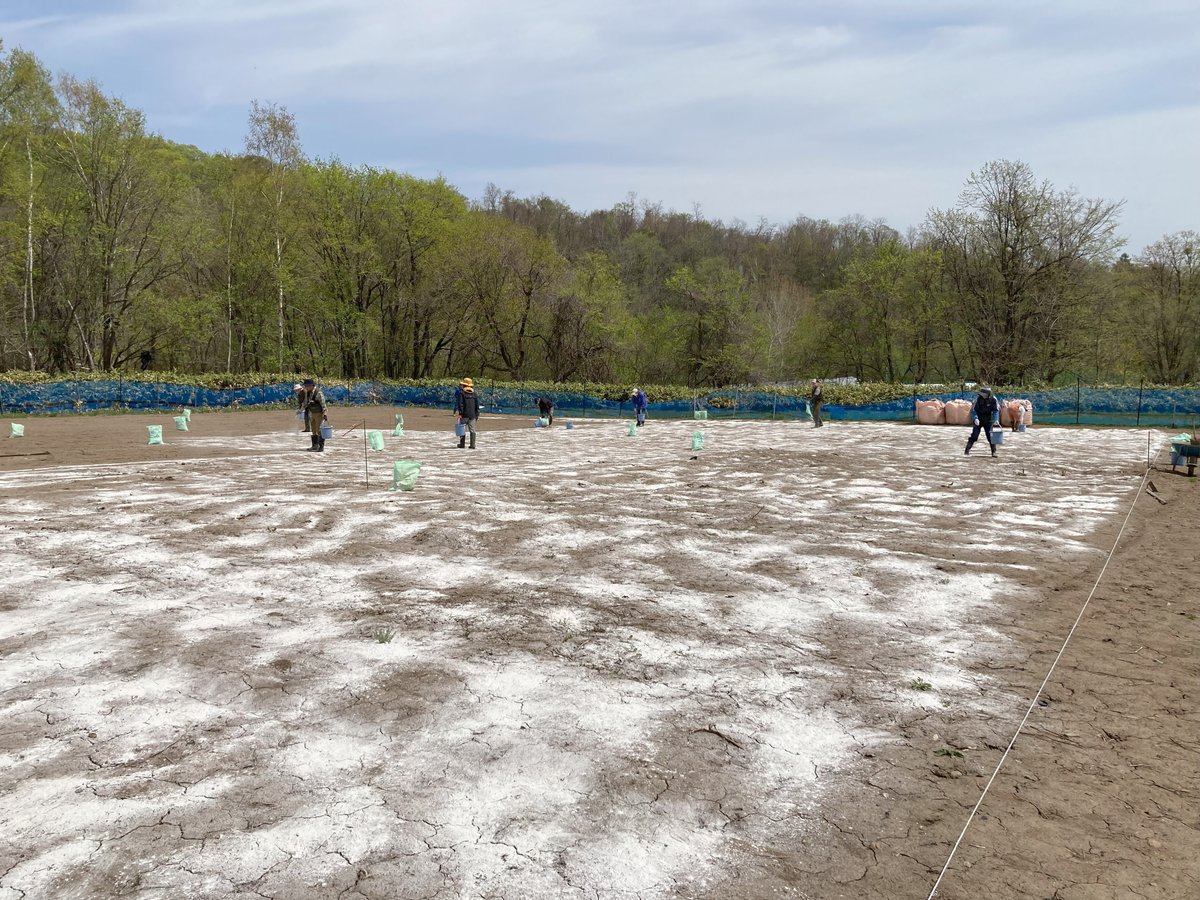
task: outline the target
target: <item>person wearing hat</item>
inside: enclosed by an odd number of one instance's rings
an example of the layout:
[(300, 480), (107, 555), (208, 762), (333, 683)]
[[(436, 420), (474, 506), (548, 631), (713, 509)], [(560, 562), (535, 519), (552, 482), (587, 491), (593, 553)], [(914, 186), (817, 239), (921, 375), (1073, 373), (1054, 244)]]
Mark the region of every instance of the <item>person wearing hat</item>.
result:
[(966, 445), (965, 454), (969, 455), (972, 447), (976, 442), (982, 428), (990, 447), (992, 457), (997, 456), (997, 448), (992, 437), (993, 418), (998, 414), (999, 404), (997, 399), (988, 386), (979, 386), (978, 395), (972, 407), (973, 421), (973, 429)]
[(327, 407), (323, 391), (318, 387), (313, 379), (309, 378), (303, 381), (299, 402), (301, 408), (304, 412), (311, 435), (312, 444), (308, 450), (319, 452), (324, 450), (325, 441), (321, 434), (321, 427), (324, 421)]
[(467, 446), (467, 433), (470, 438), (469, 449), (476, 449), (476, 424), (480, 410), (478, 397), (474, 390), (472, 378), (467, 377), (462, 380), (456, 393), (455, 410), (460, 422), (465, 426), (466, 432), (460, 437), (458, 445), (460, 449)]
[(820, 381), (814, 378), (811, 383), (810, 398), (810, 405), (812, 418), (814, 423), (814, 427), (822, 427), (823, 423), (821, 416), (821, 409), (823, 402), (823, 389)]
[(644, 424), (648, 407), (648, 399), (645, 393), (639, 388), (634, 388), (631, 392), (630, 397), (633, 410), (635, 413), (637, 426), (641, 428)]

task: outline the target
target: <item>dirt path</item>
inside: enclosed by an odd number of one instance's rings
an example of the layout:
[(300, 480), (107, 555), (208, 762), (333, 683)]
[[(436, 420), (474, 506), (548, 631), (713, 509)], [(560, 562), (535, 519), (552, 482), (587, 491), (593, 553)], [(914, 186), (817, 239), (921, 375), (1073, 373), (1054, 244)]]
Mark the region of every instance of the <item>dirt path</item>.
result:
[[(953, 900), (982, 897), (1070, 900), (1168, 899), (1200, 896), (1200, 824), (1200, 630), (1200, 482), (1164, 471), (1149, 476), (1156, 490), (1140, 495), (1108, 568), (1043, 695), (971, 829), (938, 896)], [(1033, 601), (1015, 610), (1012, 634), (1031, 654), (1009, 678), (1032, 698), (1036, 675), (1044, 675), (1099, 574), (1098, 560), (1047, 582)], [(1110, 550), (1123, 517), (1114, 517), (1096, 538), (1098, 548)]]

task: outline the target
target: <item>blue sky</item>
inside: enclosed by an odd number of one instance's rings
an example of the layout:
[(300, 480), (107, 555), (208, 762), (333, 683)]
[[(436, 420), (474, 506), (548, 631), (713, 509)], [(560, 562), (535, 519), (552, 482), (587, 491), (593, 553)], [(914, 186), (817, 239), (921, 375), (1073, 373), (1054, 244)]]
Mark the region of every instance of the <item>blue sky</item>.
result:
[(1053, 0), (972, 3), (965, 0), (642, 0), (540, 0), (412, 2), (405, 0), (8, 0), (0, 12), (0, 39), (35, 53), (51, 70), (91, 79), (146, 114), (150, 129), (209, 151), (242, 149), (250, 101), (279, 103), (294, 114), (306, 155), (391, 168), (423, 177), (441, 175), (473, 199), (490, 181), (521, 196), (548, 194), (580, 211), (611, 207), (634, 192), (640, 199), (729, 221), (784, 223), (800, 215), (837, 220), (853, 214), (882, 219), (901, 231), (921, 223), (930, 207), (951, 207), (969, 174), (991, 159), (1020, 159), (1058, 187), (1126, 203), (1120, 222), (1131, 254), (1167, 233), (1200, 227), (1200, 23), (1193, 0)]

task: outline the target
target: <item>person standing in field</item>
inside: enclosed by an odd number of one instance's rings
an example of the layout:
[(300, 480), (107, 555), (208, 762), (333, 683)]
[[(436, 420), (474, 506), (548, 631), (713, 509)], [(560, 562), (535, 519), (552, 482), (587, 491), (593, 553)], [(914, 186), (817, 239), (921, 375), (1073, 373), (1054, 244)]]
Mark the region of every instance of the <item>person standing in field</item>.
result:
[(648, 407), (648, 399), (645, 393), (639, 388), (635, 388), (630, 392), (631, 404), (636, 417), (636, 423), (638, 427), (643, 426), (645, 421)]
[(548, 398), (538, 397), (537, 402), (540, 417), (547, 420), (547, 425), (552, 425), (553, 421), (553, 414), (554, 402)]
[(321, 427), (326, 417), (327, 406), (325, 397), (322, 391), (312, 378), (304, 380), (300, 397), (301, 408), (305, 414), (311, 435), (311, 445), (309, 451), (323, 452), (325, 441), (321, 434)]
[(814, 423), (814, 427), (821, 427), (823, 423), (821, 415), (821, 408), (823, 404), (823, 388), (821, 382), (817, 379), (813, 379), (811, 384), (810, 397), (811, 414)]
[(978, 395), (972, 408), (973, 420), (973, 429), (966, 445), (965, 454), (969, 455), (972, 447), (976, 442), (982, 429), (990, 447), (992, 457), (997, 456), (997, 449), (992, 436), (993, 418), (998, 414), (999, 404), (997, 398), (993, 396), (991, 390), (986, 386), (981, 386), (978, 390)]
[(459, 420), (466, 428), (466, 432), (460, 437), (458, 445), (460, 449), (466, 447), (467, 434), (469, 434), (470, 441), (469, 445), (470, 449), (476, 449), (476, 422), (479, 417), (480, 408), (478, 397), (474, 390), (472, 378), (463, 378), (460, 384), (461, 393), (456, 396), (456, 410)]

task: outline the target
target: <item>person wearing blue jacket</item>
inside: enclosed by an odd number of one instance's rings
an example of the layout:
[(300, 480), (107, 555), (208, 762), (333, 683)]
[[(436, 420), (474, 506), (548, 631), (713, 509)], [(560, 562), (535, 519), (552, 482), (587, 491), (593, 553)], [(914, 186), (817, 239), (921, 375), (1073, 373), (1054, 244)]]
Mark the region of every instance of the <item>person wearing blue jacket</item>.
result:
[(986, 385), (978, 388), (978, 396), (972, 408), (973, 420), (973, 428), (965, 449), (965, 454), (969, 456), (972, 446), (976, 443), (982, 428), (990, 447), (992, 457), (997, 456), (997, 448), (992, 436), (993, 419), (998, 415), (999, 402)]
[(648, 399), (644, 392), (638, 388), (634, 388), (631, 392), (630, 396), (633, 409), (635, 413), (637, 426), (641, 428), (644, 424), (648, 407)]

